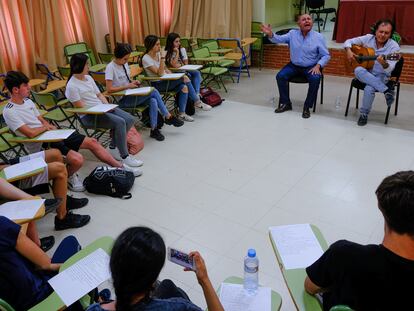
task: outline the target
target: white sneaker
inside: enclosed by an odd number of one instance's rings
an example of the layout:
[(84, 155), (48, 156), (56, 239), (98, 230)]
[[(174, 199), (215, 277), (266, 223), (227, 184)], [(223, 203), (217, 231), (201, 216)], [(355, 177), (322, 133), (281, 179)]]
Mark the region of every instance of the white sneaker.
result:
[(193, 120), (195, 119), (183, 112), (181, 114), (180, 112), (179, 118), (184, 121), (191, 122), (195, 121)]
[(83, 192), (85, 191), (85, 187), (84, 187), (82, 182), (80, 181), (79, 177), (76, 173), (71, 176), (69, 176), (67, 181), (69, 189), (75, 192)]
[(125, 164), (123, 164), (123, 168), (127, 171), (129, 171), (133, 173), (135, 177), (138, 177), (142, 175), (143, 173), (143, 171), (138, 168), (134, 167), (131, 167)]
[(136, 159), (129, 155), (128, 156), (128, 157), (124, 159), (121, 159), (121, 162), (125, 165), (129, 166), (130, 167), (139, 167), (143, 165), (143, 161)]
[(109, 152), (113, 157), (114, 158), (119, 161), (123, 160), (122, 159), (120, 154), (118, 148), (114, 148), (114, 149), (108, 147), (107, 149)]
[(203, 101), (198, 101), (198, 102), (194, 104), (194, 106), (201, 109), (205, 111), (208, 111), (212, 109), (212, 106), (209, 105), (202, 102)]

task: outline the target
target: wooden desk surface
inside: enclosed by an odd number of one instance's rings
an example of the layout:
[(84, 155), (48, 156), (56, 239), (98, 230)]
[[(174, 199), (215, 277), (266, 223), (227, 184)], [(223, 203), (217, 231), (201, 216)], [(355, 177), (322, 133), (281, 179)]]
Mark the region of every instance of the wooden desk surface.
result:
[(241, 40), (241, 46), (243, 47), (249, 45), (253, 43), (258, 39), (256, 38), (245, 38)]
[(46, 80), (42, 79), (31, 79), (29, 80), (29, 84), (31, 87), (35, 87), (46, 82)]
[(130, 65), (130, 77), (133, 78), (134, 78), (142, 73), (143, 69), (137, 64), (134, 64)]
[(52, 92), (66, 87), (67, 80), (54, 80), (49, 82), (47, 87), (46, 89), (39, 92), (39, 94), (43, 94), (50, 93)]
[[(32, 138), (16, 136), (9, 139), (10, 142), (21, 143), (45, 143), (58, 142), (64, 140), (60, 138), (52, 139), (44, 139)], [(39, 137), (41, 135), (40, 133)]]

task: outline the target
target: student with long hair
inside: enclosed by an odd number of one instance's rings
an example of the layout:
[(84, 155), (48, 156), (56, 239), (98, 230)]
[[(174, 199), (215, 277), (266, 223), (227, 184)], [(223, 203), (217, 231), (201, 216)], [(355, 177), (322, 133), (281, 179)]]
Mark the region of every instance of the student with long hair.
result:
[[(109, 148), (110, 153), (127, 168), (133, 168), (135, 176), (141, 175), (136, 173), (138, 167), (143, 165), (142, 161), (136, 159), (129, 155), (127, 144), (127, 133), (134, 123), (134, 118), (128, 113), (117, 107), (115, 109), (100, 115), (83, 115), (81, 118), (84, 125), (89, 128), (95, 127), (109, 129), (113, 131), (112, 139)], [(93, 79), (88, 73), (89, 68), (87, 62), (88, 58), (85, 54), (79, 53), (72, 56), (70, 62), (70, 67), (71, 71), (66, 88), (65, 94), (68, 100), (71, 101), (76, 108), (92, 107), (101, 104), (108, 104), (107, 100), (100, 92)]]
[[(167, 37), (165, 50), (166, 52), (166, 57), (165, 61), (167, 66), (170, 67), (178, 68), (189, 63), (187, 53), (185, 48), (181, 46), (180, 37), (177, 33), (170, 33)], [(200, 99), (200, 88), (202, 79), (200, 71), (195, 70), (193, 71), (189, 71), (185, 74), (190, 78), (195, 94), (196, 95), (192, 94), (192, 90), (193, 89), (189, 88), (190, 99), (192, 95), (198, 99), (194, 102), (195, 107), (199, 108), (206, 111), (210, 110), (212, 108), (210, 105), (203, 103)]]
[[(145, 104), (149, 106), (151, 128), (150, 137), (162, 142), (165, 138), (157, 127), (158, 119), (158, 112), (159, 110), (165, 119), (165, 123), (169, 125), (174, 125), (175, 127), (179, 127), (183, 125), (183, 121), (170, 114), (165, 105), (158, 91), (159, 90), (153, 90), (150, 95), (144, 96), (117, 96), (118, 103), (121, 108), (135, 108), (136, 106)], [(140, 82), (136, 80), (132, 81), (130, 78), (130, 70), (128, 62), (132, 49), (129, 44), (120, 43), (115, 47), (114, 52), (115, 57), (107, 66), (105, 71), (106, 89), (109, 93), (118, 92), (123, 90), (136, 88), (140, 86)]]
[[(110, 262), (110, 266), (116, 297), (115, 309), (114, 303), (100, 306), (96, 304), (89, 307), (88, 311), (110, 310), (123, 311), (153, 311), (158, 310), (181, 311), (202, 311), (202, 309), (192, 303), (189, 299), (187, 295), (170, 280), (165, 280), (157, 285), (157, 279), (164, 264), (166, 255), (166, 248), (163, 240), (161, 236), (149, 228), (143, 227), (131, 227), (123, 232), (117, 239), (112, 250)], [(208, 276), (204, 260), (198, 252), (191, 252), (190, 255), (194, 260), (196, 267), (195, 273), (204, 293), (209, 311), (224, 311), (222, 306)]]
[[(160, 41), (158, 37), (154, 35), (148, 35), (144, 40), (146, 51), (141, 61), (146, 74), (150, 77), (158, 77), (170, 72), (165, 64), (165, 55), (161, 51)], [(152, 84), (158, 91), (165, 92), (168, 86), (168, 91), (174, 91), (178, 92), (178, 100), (179, 118), (184, 121), (192, 122), (194, 119), (185, 113), (189, 90), (188, 83), (187, 85), (183, 79), (169, 81), (163, 80), (153, 81)]]

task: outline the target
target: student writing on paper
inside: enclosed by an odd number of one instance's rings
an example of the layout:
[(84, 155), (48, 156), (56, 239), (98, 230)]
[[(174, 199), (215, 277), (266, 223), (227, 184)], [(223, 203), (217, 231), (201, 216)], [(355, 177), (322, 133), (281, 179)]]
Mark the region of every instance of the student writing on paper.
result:
[[(78, 199), (68, 196), (67, 195), (67, 172), (61, 153), (56, 149), (49, 149), (49, 150), (36, 153), (21, 157), (16, 158), (9, 160), (8, 164), (14, 164), (24, 162), (41, 156), (47, 164), (47, 168), (39, 174), (19, 180), (12, 184), (30, 194), (49, 192), (49, 187), (48, 182), (52, 181), (52, 191), (55, 198), (61, 198), (62, 202), (57, 209), (57, 215), (54, 220), (55, 230), (62, 230), (72, 228), (77, 228), (82, 227), (89, 223), (90, 219), (90, 215), (81, 215), (72, 213), (70, 210), (77, 209), (87, 205), (88, 199), (84, 198)], [(0, 164), (0, 171), (6, 166)]]
[[(9, 89), (11, 96), (9, 103), (5, 107), (3, 115), (6, 122), (10, 129), (15, 132), (17, 136), (23, 136), (33, 138), (46, 131), (56, 129), (56, 127), (47, 122), (40, 114), (32, 100), (27, 97), (30, 95), (30, 87), (28, 83), (29, 79), (21, 72), (8, 72), (5, 81), (5, 86)], [(84, 162), (83, 156), (79, 153), (79, 149), (86, 149), (91, 151), (98, 159), (107, 164), (114, 167), (122, 167), (122, 163), (116, 160), (96, 139), (84, 136), (76, 131), (63, 141), (49, 143), (49, 147), (58, 149), (66, 158), (68, 174), (68, 186), (71, 191), (84, 191), (85, 189), (76, 172), (81, 168)], [(42, 143), (24, 143), (25, 147), (30, 153), (39, 152), (42, 148)]]
[(354, 310), (411, 310), (413, 305), (412, 301), (414, 273), (414, 171), (403, 171), (385, 178), (376, 190), (378, 207), (384, 218), (384, 237), (382, 243), (378, 245), (362, 245), (345, 240), (337, 241), (313, 264), (306, 269), (308, 276), (305, 281), (305, 290), (311, 294), (322, 293), (324, 310), (329, 310), (332, 306), (340, 304), (347, 305)]
[[(180, 36), (176, 33), (170, 33), (167, 37), (165, 51), (166, 49), (166, 57), (165, 61), (167, 66), (171, 67), (178, 68), (184, 65), (188, 65), (188, 58), (187, 53), (185, 48), (181, 46), (180, 40)], [(191, 84), (193, 88), (189, 88), (190, 98), (194, 100), (194, 99), (190, 97), (195, 95), (191, 93), (193, 89), (198, 99), (194, 101), (194, 106), (201, 109), (206, 111), (211, 110), (211, 106), (204, 103), (200, 100), (200, 87), (202, 79), (200, 71), (195, 70), (186, 72), (186, 74), (191, 81)]]
[[(158, 37), (154, 35), (148, 35), (144, 41), (146, 51), (142, 59), (142, 66), (147, 76), (152, 77), (157, 77), (162, 76), (167, 73), (171, 73), (165, 65), (165, 55), (164, 51), (161, 51), (160, 41)], [(151, 83), (157, 90), (161, 92), (170, 91), (178, 92), (178, 104), (179, 116), (181, 120), (191, 122), (195, 120), (192, 117), (186, 114), (185, 111), (189, 94), (189, 86), (192, 83), (186, 81), (183, 78), (175, 80), (162, 80), (152, 81)]]
[[(166, 256), (166, 248), (163, 239), (159, 234), (148, 228), (144, 227), (131, 227), (123, 232), (117, 239), (112, 250), (110, 262), (110, 267), (117, 299), (115, 309), (113, 304), (101, 306), (97, 304), (91, 306), (86, 310), (91, 311), (111, 310), (124, 311), (140, 310), (143, 311), (149, 310), (153, 311), (158, 310), (183, 311), (201, 311), (202, 309), (192, 303), (186, 293), (181, 289), (175, 286), (173, 282), (169, 280), (164, 280), (158, 286), (157, 279), (164, 264)], [(193, 252), (189, 254), (195, 260), (196, 268), (196, 277), (203, 290), (209, 311), (224, 311), (217, 295), (209, 279), (204, 261), (199, 252)]]
[[(20, 225), (14, 223), (6, 217), (0, 216), (0, 297), (6, 301), (17, 311), (24, 311), (29, 309), (49, 296), (53, 291), (47, 280), (58, 272), (60, 265), (75, 253), (80, 250), (80, 246), (75, 237), (71, 236), (66, 237), (59, 245), (52, 258), (42, 251), (39, 246), (35, 243), (25, 234)], [(83, 310), (79, 304), (76, 303), (66, 310)]]
[[(136, 106), (145, 104), (149, 106), (149, 111), (151, 127), (150, 137), (162, 142), (164, 138), (157, 126), (158, 120), (158, 112), (160, 112), (165, 119), (165, 123), (169, 125), (174, 125), (175, 127), (179, 127), (183, 125), (183, 121), (170, 114), (165, 105), (158, 91), (156, 89), (146, 96), (117, 96), (116, 98), (121, 108), (135, 108)], [(136, 88), (140, 86), (140, 82), (136, 80), (131, 82), (130, 75), (130, 70), (128, 62), (132, 49), (129, 44), (120, 43), (115, 47), (114, 52), (115, 59), (112, 60), (107, 66), (105, 72), (106, 88), (109, 93), (121, 91)]]
[[(129, 130), (134, 124), (134, 118), (128, 113), (117, 107), (110, 111), (99, 115), (86, 115), (82, 116), (82, 121), (85, 126), (89, 128), (103, 128), (112, 130), (112, 137), (109, 148), (110, 153), (119, 161), (121, 161), (123, 165), (126, 169), (132, 169), (140, 175), (142, 172), (136, 168), (143, 165), (143, 162), (129, 155), (127, 143), (127, 134)], [(92, 77), (88, 74), (89, 68), (87, 62), (88, 58), (85, 54), (79, 53), (72, 56), (70, 62), (70, 74), (65, 93), (68, 100), (72, 102), (75, 107), (80, 108), (91, 107), (102, 104), (108, 104), (107, 100), (99, 90), (96, 85)]]

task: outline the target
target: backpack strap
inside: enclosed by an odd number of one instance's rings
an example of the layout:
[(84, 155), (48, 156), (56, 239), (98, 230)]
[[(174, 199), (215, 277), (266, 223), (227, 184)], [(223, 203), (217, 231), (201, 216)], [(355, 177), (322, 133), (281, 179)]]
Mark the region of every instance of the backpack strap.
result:
[(122, 65), (124, 71), (127, 78), (130, 84), (132, 82), (128, 74), (126, 69), (125, 65), (126, 64)]

